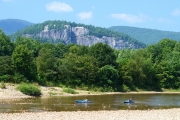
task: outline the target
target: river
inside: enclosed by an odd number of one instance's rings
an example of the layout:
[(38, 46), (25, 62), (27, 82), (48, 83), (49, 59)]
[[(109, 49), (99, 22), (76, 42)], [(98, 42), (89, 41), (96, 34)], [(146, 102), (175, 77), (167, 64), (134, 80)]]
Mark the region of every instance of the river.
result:
[[(54, 111), (58, 111), (56, 112), (63, 111), (89, 111), (110, 110), (137, 110), (158, 109), (180, 108), (180, 94), (175, 94), (159, 93), (153, 94), (155, 93), (148, 94), (150, 93), (146, 94), (145, 93), (141, 94), (137, 93), (139, 94), (115, 94), (103, 95), (73, 96), (54, 96), (43, 98), (40, 97), (38, 98), (19, 99), (13, 100), (0, 100), (0, 113), (5, 113), (26, 112), (35, 112)], [(93, 101), (93, 103), (79, 104), (75, 103), (76, 100), (81, 100), (86, 98), (87, 96), (89, 100)], [(131, 104), (125, 104), (124, 101), (132, 97), (135, 103)]]

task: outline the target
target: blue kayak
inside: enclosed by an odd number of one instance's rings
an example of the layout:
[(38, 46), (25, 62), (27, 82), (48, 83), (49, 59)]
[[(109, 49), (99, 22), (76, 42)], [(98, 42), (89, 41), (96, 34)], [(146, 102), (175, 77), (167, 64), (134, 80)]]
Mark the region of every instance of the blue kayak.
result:
[(134, 101), (130, 100), (125, 100), (124, 103), (134, 103)]
[(92, 101), (91, 101), (87, 100), (89, 101), (81, 100), (76, 100), (76, 103), (92, 103)]

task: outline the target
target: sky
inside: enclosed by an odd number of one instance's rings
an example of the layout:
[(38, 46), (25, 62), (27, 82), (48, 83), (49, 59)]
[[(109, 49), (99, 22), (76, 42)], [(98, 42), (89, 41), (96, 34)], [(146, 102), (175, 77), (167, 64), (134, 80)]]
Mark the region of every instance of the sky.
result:
[(82, 23), (88, 25), (94, 25), (92, 26), (107, 28), (113, 26), (127, 26), (143, 28), (147, 28), (160, 30), (167, 31), (180, 32), (180, 0), (0, 0), (0, 20), (5, 19), (20, 19), (28, 21), (34, 23), (40, 23), (44, 22), (48, 20), (65, 20), (69, 22)]

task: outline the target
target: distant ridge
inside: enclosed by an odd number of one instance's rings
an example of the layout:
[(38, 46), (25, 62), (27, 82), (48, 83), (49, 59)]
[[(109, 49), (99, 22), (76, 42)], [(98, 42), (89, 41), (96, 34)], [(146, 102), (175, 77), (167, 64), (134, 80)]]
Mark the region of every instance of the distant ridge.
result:
[(23, 20), (17, 19), (2, 19), (4, 20), (0, 20), (0, 29), (2, 29), (3, 30), (5, 34), (9, 35), (14, 33), (17, 32), (17, 31), (29, 26), (33, 25), (33, 23)]
[(180, 41), (180, 32), (165, 31), (153, 29), (144, 28), (140, 28), (127, 26), (111, 26), (113, 27), (109, 27), (109, 29), (122, 33), (126, 34), (148, 45), (149, 44), (154, 44), (161, 40), (165, 38), (168, 38), (174, 40)]

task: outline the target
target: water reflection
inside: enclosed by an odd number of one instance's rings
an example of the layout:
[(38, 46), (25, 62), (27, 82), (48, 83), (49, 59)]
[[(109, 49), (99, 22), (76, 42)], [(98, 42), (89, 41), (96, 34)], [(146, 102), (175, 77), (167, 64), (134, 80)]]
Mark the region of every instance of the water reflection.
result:
[[(53, 111), (88, 111), (109, 110), (128, 110), (126, 109), (132, 110), (136, 110), (159, 109), (176, 108), (180, 108), (180, 94), (116, 94), (114, 95), (96, 95), (88, 96), (88, 99), (93, 101), (93, 103), (75, 103), (76, 100), (80, 100), (86, 98), (86, 96), (65, 96), (42, 98), (24, 99), (9, 101), (5, 100), (1, 100), (0, 103), (0, 111), (1, 113), (6, 112), (32, 112)], [(135, 103), (131, 104), (127, 103), (124, 103), (124, 100), (126, 100), (130, 98), (132, 96)]]

